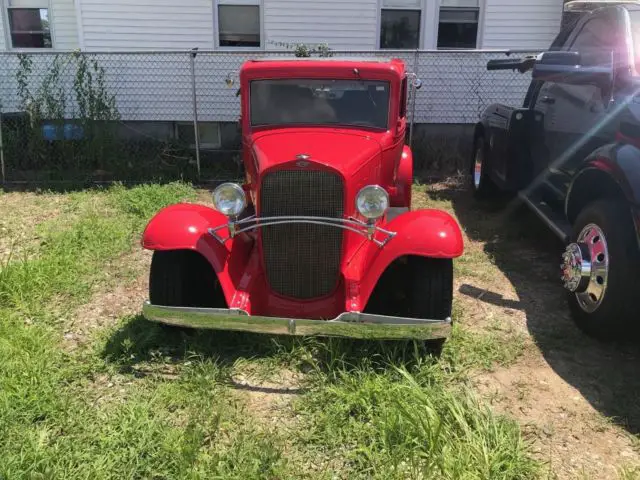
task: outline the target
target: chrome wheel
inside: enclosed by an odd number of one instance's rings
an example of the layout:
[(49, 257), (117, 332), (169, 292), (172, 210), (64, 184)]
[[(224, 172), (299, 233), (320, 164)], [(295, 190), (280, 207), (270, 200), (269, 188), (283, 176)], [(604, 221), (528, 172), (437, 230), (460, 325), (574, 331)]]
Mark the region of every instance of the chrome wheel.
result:
[(476, 151), (474, 159), (473, 182), (476, 190), (480, 188), (481, 179), (482, 175), (482, 168), (484, 160), (484, 147), (483, 143), (480, 143)]
[(577, 242), (568, 246), (563, 256), (562, 277), (565, 288), (575, 293), (579, 305), (586, 313), (591, 313), (598, 309), (605, 296), (609, 270), (609, 254), (606, 239), (601, 228), (594, 224), (587, 224), (578, 235)]

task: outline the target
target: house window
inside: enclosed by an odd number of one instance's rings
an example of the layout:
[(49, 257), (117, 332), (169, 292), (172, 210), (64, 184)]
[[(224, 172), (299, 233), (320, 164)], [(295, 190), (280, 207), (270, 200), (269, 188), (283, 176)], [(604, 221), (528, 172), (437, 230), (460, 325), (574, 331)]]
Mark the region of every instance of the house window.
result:
[(261, 47), (260, 8), (259, 4), (235, 4), (227, 3), (227, 0), (220, 0), (218, 6), (217, 14), (218, 24), (218, 38), (220, 47)]
[[(219, 123), (214, 122), (199, 122), (198, 125), (200, 147), (204, 149), (214, 149), (219, 148), (221, 144)], [(196, 148), (194, 126), (193, 122), (181, 122), (176, 124), (175, 136), (178, 140), (191, 148)]]
[(48, 1), (20, 0), (9, 0), (7, 7), (7, 12), (12, 48), (52, 48), (52, 39), (49, 20), (49, 16)]
[(442, 0), (439, 15), (438, 40), (437, 48), (444, 49), (476, 49), (477, 43), (479, 16), (479, 0)]
[(380, 49), (419, 49), (420, 41), (421, 9), (388, 9), (382, 8), (381, 13), (380, 38)]

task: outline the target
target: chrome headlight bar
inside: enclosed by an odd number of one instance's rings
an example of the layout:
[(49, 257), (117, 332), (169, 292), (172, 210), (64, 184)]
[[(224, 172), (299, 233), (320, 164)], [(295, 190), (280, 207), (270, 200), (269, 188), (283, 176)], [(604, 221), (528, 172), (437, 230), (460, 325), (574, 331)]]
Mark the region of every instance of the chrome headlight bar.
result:
[[(340, 228), (356, 233), (365, 237), (380, 247), (385, 246), (396, 234), (396, 232), (392, 232), (379, 227), (372, 222), (366, 222), (352, 218), (347, 219), (343, 218), (316, 217), (314, 216), (285, 216), (263, 217), (252, 216), (236, 221), (230, 219), (228, 224), (212, 228), (208, 230), (211, 235), (222, 244), (226, 243), (230, 239), (240, 233), (251, 231), (268, 226), (300, 223), (304, 223), (329, 226)], [(230, 234), (226, 237), (220, 236), (217, 232), (226, 227)], [(381, 240), (375, 238), (377, 232), (385, 237)]]

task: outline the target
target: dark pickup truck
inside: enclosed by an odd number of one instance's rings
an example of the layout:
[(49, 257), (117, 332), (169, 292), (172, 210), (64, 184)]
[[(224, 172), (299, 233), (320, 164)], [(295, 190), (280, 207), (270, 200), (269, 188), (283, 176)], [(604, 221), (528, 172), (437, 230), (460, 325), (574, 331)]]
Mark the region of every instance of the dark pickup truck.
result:
[(513, 69), (532, 73), (532, 81), (521, 108), (495, 104), (487, 108), (475, 128), (471, 181), (476, 197), (488, 197), (500, 191), (512, 191), (552, 229), (567, 245), (562, 259), (562, 281), (567, 290), (572, 315), (579, 327), (592, 336), (603, 339), (626, 338), (640, 329), (640, 300), (637, 305), (635, 295), (640, 295), (640, 4), (622, 3), (589, 11), (562, 30), (548, 51), (536, 57), (489, 61), (488, 70)]

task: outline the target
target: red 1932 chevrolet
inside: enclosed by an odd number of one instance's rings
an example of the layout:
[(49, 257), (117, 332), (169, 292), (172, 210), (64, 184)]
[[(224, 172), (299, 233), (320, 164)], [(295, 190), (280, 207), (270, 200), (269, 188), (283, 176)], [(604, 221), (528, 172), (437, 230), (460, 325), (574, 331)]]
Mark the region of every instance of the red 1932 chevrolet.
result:
[(246, 177), (243, 185), (229, 183), (218, 186), (212, 195), (215, 209), (195, 204), (176, 204), (163, 209), (150, 221), (143, 235), (143, 247), (154, 251), (150, 276), (150, 300), (142, 308), (146, 319), (179, 326), (297, 335), (313, 335), (384, 339), (444, 339), (450, 333), (453, 277), (452, 259), (463, 254), (463, 241), (459, 226), (449, 214), (438, 210), (411, 211), (412, 154), (404, 139), (407, 127), (407, 91), (417, 84), (400, 60), (291, 59), (246, 61), (240, 73), (242, 142)]

